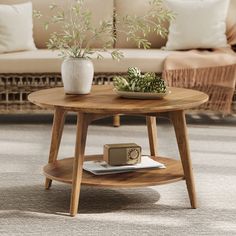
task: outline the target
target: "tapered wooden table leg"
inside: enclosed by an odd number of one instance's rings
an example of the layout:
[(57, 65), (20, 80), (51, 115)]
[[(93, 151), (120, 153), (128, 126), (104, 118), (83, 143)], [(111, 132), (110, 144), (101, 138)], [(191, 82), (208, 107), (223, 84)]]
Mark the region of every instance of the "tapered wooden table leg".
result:
[(120, 125), (120, 115), (116, 114), (117, 115), (113, 116), (113, 126), (115, 127), (119, 127)]
[(78, 113), (77, 122), (77, 128), (76, 141), (75, 154), (73, 167), (72, 182), (71, 202), (70, 205), (70, 213), (71, 217), (76, 215), (78, 211), (78, 207), (80, 192), (81, 182), (82, 178), (83, 166), (85, 147), (86, 143), (87, 131), (90, 120), (90, 115), (82, 113)]
[(184, 111), (174, 111), (169, 113), (174, 127), (177, 141), (180, 155), (184, 172), (185, 177), (190, 201), (192, 208), (197, 208), (197, 202), (195, 188), (194, 180), (191, 161), (190, 155), (190, 151), (188, 142), (188, 138), (187, 131), (185, 115)]
[[(51, 142), (50, 150), (49, 154), (49, 158), (48, 163), (52, 163), (56, 161), (57, 159), (59, 149), (62, 135), (63, 130), (64, 126), (65, 118), (66, 111), (60, 108), (56, 108), (55, 113), (54, 111), (54, 116), (52, 129)], [(51, 187), (52, 181), (51, 179), (47, 178), (46, 179), (45, 184), (45, 188), (48, 189)]]
[(147, 116), (146, 119), (146, 125), (147, 125), (149, 141), (150, 151), (151, 156), (156, 156), (158, 155), (157, 150), (157, 130), (156, 121), (156, 117), (151, 116)]

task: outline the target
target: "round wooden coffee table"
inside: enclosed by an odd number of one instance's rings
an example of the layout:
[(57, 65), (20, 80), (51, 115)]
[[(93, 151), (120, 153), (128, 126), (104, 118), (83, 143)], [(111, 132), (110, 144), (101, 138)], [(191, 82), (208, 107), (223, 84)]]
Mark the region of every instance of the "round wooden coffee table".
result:
[[(159, 100), (147, 100), (125, 99), (117, 96), (110, 85), (98, 85), (92, 87), (92, 92), (88, 95), (65, 95), (63, 88), (56, 88), (43, 90), (32, 93), (28, 97), (31, 102), (45, 108), (50, 108), (55, 110), (52, 132), (51, 144), (48, 163), (44, 168), (44, 173), (46, 177), (45, 189), (49, 189), (53, 180), (62, 182), (72, 184), (72, 188), (70, 208), (70, 215), (73, 216), (77, 215), (81, 183), (92, 186), (115, 187), (134, 187), (147, 186), (170, 183), (185, 179), (192, 208), (196, 208), (197, 204), (188, 141), (184, 110), (199, 106), (208, 100), (208, 96), (204, 93), (193, 90), (178, 88), (170, 88), (171, 93), (163, 99)], [(83, 161), (101, 159), (103, 155), (84, 156), (88, 126), (92, 121), (115, 115), (116, 114), (123, 114), (145, 116), (147, 125), (150, 148), (150, 153), (153, 159), (161, 162), (166, 165), (166, 169), (151, 169), (110, 175), (96, 176), (83, 170)], [(175, 130), (181, 161), (169, 158), (158, 156), (157, 147), (156, 116), (167, 115), (172, 122)], [(65, 116), (68, 111), (73, 111), (78, 113), (76, 144), (74, 157), (58, 160), (57, 159), (64, 124)]]

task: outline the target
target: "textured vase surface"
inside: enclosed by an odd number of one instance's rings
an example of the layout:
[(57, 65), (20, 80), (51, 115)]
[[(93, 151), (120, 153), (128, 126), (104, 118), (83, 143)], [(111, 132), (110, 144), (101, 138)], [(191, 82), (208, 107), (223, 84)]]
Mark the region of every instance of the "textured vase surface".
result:
[(81, 58), (71, 58), (63, 60), (62, 67), (61, 66), (62, 80), (64, 85), (64, 89), (66, 94), (86, 94), (90, 93), (91, 90), (94, 73), (94, 69), (92, 61), (87, 59)]

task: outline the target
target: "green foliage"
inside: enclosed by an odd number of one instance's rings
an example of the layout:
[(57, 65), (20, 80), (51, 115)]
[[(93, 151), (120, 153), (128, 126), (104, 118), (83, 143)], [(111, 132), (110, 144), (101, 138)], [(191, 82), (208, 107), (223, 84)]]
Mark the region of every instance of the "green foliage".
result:
[[(138, 48), (142, 48), (146, 49), (150, 48), (151, 44), (146, 38), (149, 33), (154, 32), (164, 38), (168, 35), (168, 30), (162, 25), (166, 22), (169, 22), (173, 20), (175, 16), (172, 11), (167, 9), (163, 8), (163, 0), (150, 0), (149, 5), (149, 9), (146, 13), (141, 16), (133, 16), (127, 15), (120, 20), (118, 16), (116, 22), (119, 26), (119, 32), (126, 34), (127, 41), (134, 41), (138, 47)], [(140, 34), (141, 31), (141, 36)]]
[(138, 68), (134, 67), (132, 67), (128, 69), (127, 76), (115, 76), (113, 79), (113, 83), (115, 88), (120, 91), (144, 92), (159, 93), (166, 93), (167, 89), (165, 82), (160, 76), (152, 72), (143, 74), (141, 72)]
[[(50, 37), (49, 41), (47, 43), (47, 48), (54, 50), (60, 50), (62, 57), (85, 58), (91, 58), (91, 55), (95, 54), (98, 59), (104, 58), (100, 52), (106, 52), (110, 53), (113, 59), (118, 60), (122, 58), (123, 56), (122, 52), (116, 49), (111, 49), (116, 41), (113, 25), (113, 19), (101, 21), (98, 27), (94, 27), (92, 23), (92, 16), (90, 11), (84, 6), (84, 0), (71, 0), (71, 6), (67, 10), (55, 4), (51, 4), (49, 8), (52, 12), (52, 16), (44, 23), (45, 30), (48, 30), (51, 24), (59, 24), (62, 29), (60, 32), (53, 32)], [(151, 45), (146, 38), (147, 34), (154, 31), (164, 37), (167, 35), (167, 31), (162, 25), (163, 22), (173, 20), (173, 15), (170, 11), (162, 9), (162, 0), (152, 0), (150, 3), (150, 10), (143, 17), (131, 16), (127, 16), (121, 19), (116, 15), (116, 23), (128, 28), (128, 30), (120, 31), (126, 35), (127, 39), (135, 41), (139, 48), (150, 48)], [(94, 49), (90, 46), (94, 43), (99, 41), (102, 47)], [(42, 15), (40, 11), (34, 11), (34, 16), (40, 19)], [(141, 30), (142, 36), (138, 35)], [(159, 11), (159, 15), (155, 13)]]

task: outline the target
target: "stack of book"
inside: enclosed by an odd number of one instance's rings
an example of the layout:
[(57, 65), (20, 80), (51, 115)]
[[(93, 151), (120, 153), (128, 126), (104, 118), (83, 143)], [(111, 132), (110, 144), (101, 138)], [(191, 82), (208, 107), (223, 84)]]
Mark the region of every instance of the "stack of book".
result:
[(108, 165), (105, 161), (85, 161), (83, 165), (83, 169), (96, 175), (100, 175), (111, 174), (121, 173), (133, 171), (141, 169), (158, 168), (166, 168), (164, 164), (158, 162), (152, 159), (148, 156), (142, 156), (141, 161), (141, 163), (134, 165), (116, 166), (112, 166)]

